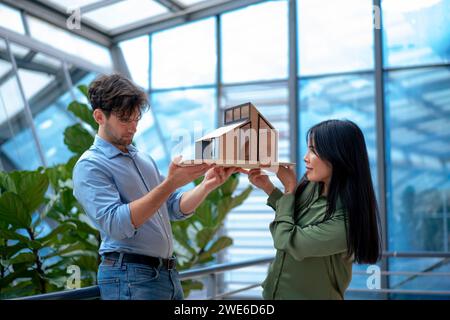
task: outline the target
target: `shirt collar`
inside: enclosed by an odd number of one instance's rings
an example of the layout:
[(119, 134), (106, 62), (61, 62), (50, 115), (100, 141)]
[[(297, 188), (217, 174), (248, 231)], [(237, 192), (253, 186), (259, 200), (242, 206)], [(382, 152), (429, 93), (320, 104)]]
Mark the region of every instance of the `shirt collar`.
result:
[(99, 149), (110, 159), (120, 154), (125, 155), (125, 156), (129, 155), (133, 158), (135, 156), (137, 152), (137, 148), (131, 144), (127, 146), (129, 153), (122, 152), (122, 151), (112, 144), (99, 136), (100, 135), (96, 134), (93, 145), (97, 148)]

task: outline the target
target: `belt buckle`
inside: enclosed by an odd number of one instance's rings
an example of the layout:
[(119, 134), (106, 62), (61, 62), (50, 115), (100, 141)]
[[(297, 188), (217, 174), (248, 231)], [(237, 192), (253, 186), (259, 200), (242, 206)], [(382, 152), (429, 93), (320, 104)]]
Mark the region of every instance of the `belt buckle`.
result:
[(169, 270), (173, 270), (176, 266), (176, 258), (168, 258), (167, 261), (167, 269)]

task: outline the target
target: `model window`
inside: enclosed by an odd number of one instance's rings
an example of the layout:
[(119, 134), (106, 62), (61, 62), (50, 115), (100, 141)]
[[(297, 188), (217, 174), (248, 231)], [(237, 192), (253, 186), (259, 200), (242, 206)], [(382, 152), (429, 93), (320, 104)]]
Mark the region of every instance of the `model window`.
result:
[(242, 107), (241, 108), (241, 118), (248, 118), (249, 116), (249, 106), (247, 105)]
[(227, 110), (225, 116), (225, 123), (227, 123), (233, 121), (233, 110)]
[(240, 108), (236, 108), (232, 111), (234, 111), (233, 118), (233, 120), (240, 120), (241, 116)]

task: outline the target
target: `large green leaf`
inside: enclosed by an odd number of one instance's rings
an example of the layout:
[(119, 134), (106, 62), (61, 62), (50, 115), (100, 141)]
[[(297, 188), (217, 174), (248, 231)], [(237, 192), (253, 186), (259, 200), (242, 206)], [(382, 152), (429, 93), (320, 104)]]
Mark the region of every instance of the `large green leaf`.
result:
[(52, 188), (56, 191), (59, 189), (59, 181), (65, 179), (61, 178), (65, 175), (65, 166), (63, 165), (56, 165), (58, 166), (50, 167), (44, 170), (49, 180), (49, 182)]
[(9, 174), (14, 183), (16, 187), (16, 192), (22, 200), (25, 207), (30, 215), (44, 203), (44, 197), (49, 185), (48, 177), (44, 173), (36, 171), (16, 171)]
[(0, 230), (0, 238), (11, 240), (18, 240), (23, 243), (27, 243), (30, 241), (31, 241), (28, 237), (24, 236), (13, 230), (1, 229)]
[(81, 124), (76, 124), (69, 127), (64, 131), (64, 142), (72, 152), (79, 154), (84, 153), (93, 143), (94, 139), (89, 133), (86, 129), (82, 128)]
[(48, 261), (44, 266), (44, 267), (46, 271), (54, 268), (63, 268), (66, 266), (75, 264), (74, 262), (74, 258), (72, 257), (58, 257), (58, 261), (54, 262), (55, 263), (48, 264)]
[(220, 226), (228, 213), (229, 213), (231, 209), (232, 201), (231, 197), (224, 197), (218, 202), (217, 206), (217, 210), (218, 214), (214, 222), (217, 226)]
[(67, 222), (70, 222), (75, 224), (78, 232), (80, 233), (84, 233), (96, 236), (99, 232), (98, 230), (92, 227), (87, 223), (78, 219), (68, 219)]
[(204, 286), (203, 283), (197, 280), (183, 280), (182, 282), (181, 280), (183, 291), (184, 296), (187, 297), (190, 293), (190, 291), (195, 290), (202, 290)]
[(60, 182), (65, 182), (70, 179), (72, 179), (73, 168), (78, 159), (80, 155), (74, 155), (69, 159), (67, 163), (57, 165), (45, 169), (45, 173), (49, 179), (50, 183), (52, 187), (55, 191), (59, 191), (60, 187)]
[(32, 295), (35, 291), (35, 289), (33, 283), (29, 280), (26, 280), (14, 283), (14, 286), (4, 287), (1, 288), (1, 291), (0, 300), (5, 299), (12, 299), (12, 298), (28, 296)]
[(97, 272), (98, 266), (98, 257), (96, 256), (91, 256), (83, 255), (81, 256), (76, 258), (73, 264), (79, 266), (82, 271), (83, 269), (83, 272), (88, 271), (90, 271)]
[(12, 192), (17, 193), (16, 187), (14, 182), (11, 178), (8, 173), (4, 172), (0, 172), (0, 194), (3, 192), (9, 191)]
[(71, 230), (75, 230), (77, 228), (76, 224), (75, 224), (71, 222), (64, 222), (58, 226), (54, 229), (47, 235), (43, 237), (38, 239), (42, 244), (44, 246), (46, 246), (50, 244), (56, 244), (58, 241), (58, 236), (59, 236)]
[(236, 174), (232, 174), (226, 182), (221, 186), (221, 190), (222, 190), (224, 196), (231, 196), (232, 194), (235, 190), (236, 189), (239, 182), (239, 175), (235, 173)]
[(198, 260), (201, 263), (205, 263), (213, 260), (213, 259), (212, 255), (232, 245), (233, 242), (232, 239), (226, 236), (222, 236), (214, 242), (208, 250), (199, 255)]
[(85, 85), (81, 84), (77, 86), (78, 90), (88, 99), (89, 99), (88, 91), (88, 87)]
[(3, 246), (5, 247), (0, 246), (0, 250), (1, 254), (0, 255), (6, 260), (15, 255), (20, 251), (28, 247), (27, 244), (28, 243), (22, 243), (20, 242), (16, 244), (9, 246)]
[(0, 197), (0, 220), (19, 228), (28, 228), (31, 223), (31, 215), (22, 200), (19, 196), (11, 192), (5, 192)]
[(213, 227), (212, 207), (211, 203), (208, 201), (204, 201), (199, 205), (195, 211), (195, 213), (194, 217), (204, 226), (209, 227)]
[(222, 198), (223, 194), (222, 189), (221, 191), (222, 186), (218, 188), (217, 188), (210, 193), (207, 197), (205, 201), (207, 201), (213, 204), (216, 203)]
[(99, 126), (97, 122), (95, 121), (93, 116), (92, 111), (86, 104), (80, 103), (76, 101), (74, 101), (69, 104), (68, 109), (71, 112), (85, 123), (91, 126), (94, 131), (97, 131)]
[(196, 237), (196, 241), (199, 248), (204, 248), (209, 241), (211, 240), (214, 235), (215, 230), (212, 228), (206, 227), (197, 233)]
[(205, 176), (202, 176), (198, 178), (193, 181), (194, 185), (196, 186), (198, 185), (203, 181), (204, 177)]
[(190, 243), (190, 239), (187, 235), (187, 230), (179, 226), (178, 221), (176, 225), (175, 223), (173, 227), (173, 232), (175, 240), (193, 255), (195, 256), (197, 254), (195, 250)]
[(252, 186), (248, 186), (242, 193), (237, 196), (232, 198), (232, 208), (234, 208), (242, 204), (248, 197), (252, 191), (253, 190)]
[(57, 256), (68, 256), (72, 254), (77, 253), (77, 254), (85, 250), (86, 246), (82, 243), (76, 243), (72, 244), (69, 244), (65, 245), (53, 252), (48, 254), (43, 257), (45, 259), (51, 258)]
[(75, 205), (76, 203), (76, 199), (73, 194), (73, 189), (69, 188), (63, 188), (65, 189), (61, 189), (59, 194), (60, 198), (60, 203), (67, 216), (70, 212)]
[(208, 252), (203, 252), (198, 255), (196, 262), (197, 263), (202, 265), (203, 264), (210, 263), (208, 262), (214, 261), (214, 257)]
[(0, 288), (4, 288), (11, 284), (14, 280), (21, 278), (31, 278), (35, 273), (35, 271), (29, 270), (28, 271), (28, 266), (24, 264), (21, 264), (14, 268), (14, 272), (9, 273), (8, 275), (2, 278), (0, 278)]
[(212, 255), (213, 254), (218, 252), (232, 245), (233, 241), (230, 237), (224, 236), (222, 236), (216, 240), (208, 250), (207, 252)]
[(28, 263), (34, 263), (36, 259), (35, 255), (33, 253), (29, 252), (22, 252), (24, 253), (19, 253), (19, 254), (10, 259), (9, 258), (9, 263), (12, 265)]
[(72, 179), (72, 177), (73, 169), (75, 165), (79, 158), (79, 155), (74, 155), (76, 156), (71, 157), (68, 161), (65, 166), (66, 166), (66, 170), (68, 173), (68, 179)]

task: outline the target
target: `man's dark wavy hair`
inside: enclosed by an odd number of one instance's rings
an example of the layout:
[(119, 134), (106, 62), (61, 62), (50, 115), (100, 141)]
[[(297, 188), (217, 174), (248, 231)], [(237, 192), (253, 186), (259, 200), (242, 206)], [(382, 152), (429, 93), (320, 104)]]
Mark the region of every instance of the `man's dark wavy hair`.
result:
[(112, 112), (115, 115), (122, 121), (128, 121), (136, 109), (139, 109), (140, 114), (148, 108), (148, 99), (146, 93), (139, 87), (126, 77), (120, 74), (111, 74), (109, 75), (102, 75), (93, 80), (89, 86), (88, 93), (89, 100), (93, 110), (100, 109), (104, 112), (108, 119)]

